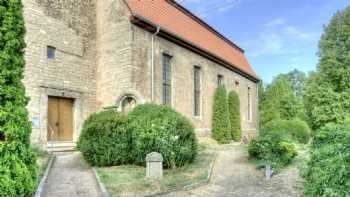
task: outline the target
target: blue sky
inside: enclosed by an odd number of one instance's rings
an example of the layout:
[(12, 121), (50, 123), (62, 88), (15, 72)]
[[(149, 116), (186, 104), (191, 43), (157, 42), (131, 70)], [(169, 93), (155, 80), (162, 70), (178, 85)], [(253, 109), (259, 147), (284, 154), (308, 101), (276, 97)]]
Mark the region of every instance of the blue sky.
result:
[(274, 77), (280, 73), (285, 73), (295, 68), (306, 72), (315, 70), (318, 60), (317, 51), (318, 41), (323, 31), (323, 26), (327, 24), (335, 12), (344, 8), (350, 4), (350, 0), (177, 0), (187, 8), (199, 16), (210, 25), (244, 49), (249, 61), (259, 76), (266, 82), (270, 82)]

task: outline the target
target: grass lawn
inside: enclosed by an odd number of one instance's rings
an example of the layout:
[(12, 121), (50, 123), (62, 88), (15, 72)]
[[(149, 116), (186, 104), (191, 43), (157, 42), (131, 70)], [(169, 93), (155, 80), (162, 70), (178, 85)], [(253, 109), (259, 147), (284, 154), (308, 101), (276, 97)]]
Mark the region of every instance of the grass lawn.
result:
[(209, 140), (200, 142), (199, 147), (198, 155), (193, 163), (178, 169), (164, 169), (164, 178), (159, 181), (146, 179), (145, 177), (146, 171), (144, 167), (129, 165), (110, 167), (97, 168), (97, 171), (103, 183), (105, 184), (106, 188), (111, 196), (128, 196), (149, 195), (161, 192), (169, 191), (181, 188), (187, 185), (200, 182), (206, 180), (210, 166), (213, 160), (215, 154), (216, 144)]
[(38, 170), (38, 183), (36, 184), (39, 184), (44, 174), (50, 160), (52, 156), (47, 151), (42, 149), (43, 148), (36, 147), (32, 147), (32, 150), (36, 153), (37, 157), (37, 163), (39, 167)]

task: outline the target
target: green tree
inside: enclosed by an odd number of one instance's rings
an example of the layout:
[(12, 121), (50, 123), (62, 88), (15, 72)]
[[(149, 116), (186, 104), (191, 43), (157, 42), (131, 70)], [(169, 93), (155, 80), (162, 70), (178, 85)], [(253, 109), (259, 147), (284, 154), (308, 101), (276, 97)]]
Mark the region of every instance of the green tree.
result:
[(266, 89), (266, 91), (264, 95), (264, 99), (262, 103), (261, 110), (261, 121), (262, 125), (263, 125), (272, 120), (278, 119), (289, 120), (294, 118), (303, 110), (302, 104), (293, 94), (293, 92), (286, 79), (284, 76), (278, 76)]
[(36, 158), (30, 147), (31, 124), (28, 119), (26, 108), (28, 99), (25, 95), (25, 89), (22, 83), (24, 67), (25, 63), (24, 58), (24, 52), (25, 44), (24, 39), (25, 29), (22, 11), (22, 4), (20, 0), (0, 0), (0, 93), (0, 185), (0, 196), (31, 196), (35, 190), (37, 174)]
[(233, 140), (238, 141), (241, 139), (242, 133), (241, 126), (240, 107), (240, 102), (239, 95), (234, 91), (230, 91), (228, 95), (228, 103), (230, 119), (231, 129), (231, 133)]
[(305, 73), (296, 69), (295, 69), (285, 74), (280, 75), (283, 76), (284, 76), (290, 86), (292, 90), (294, 95), (298, 97), (301, 97), (303, 94), (303, 92), (307, 78)]
[(320, 58), (316, 73), (308, 80), (305, 92), (305, 103), (308, 114), (310, 117), (311, 126), (315, 129), (319, 128), (330, 122), (342, 122), (350, 113), (350, 43), (350, 6), (342, 11), (335, 14), (331, 20), (329, 25), (325, 27), (324, 32), (319, 43), (319, 56)]
[(259, 110), (261, 110), (262, 103), (264, 102), (265, 91), (265, 87), (264, 86), (263, 81), (260, 81), (258, 88), (258, 92), (259, 106)]
[(232, 138), (231, 133), (231, 128), (229, 116), (227, 97), (227, 93), (225, 87), (223, 86), (219, 86), (216, 91), (214, 97), (213, 113), (212, 124), (212, 137), (220, 143), (223, 144), (229, 143)]

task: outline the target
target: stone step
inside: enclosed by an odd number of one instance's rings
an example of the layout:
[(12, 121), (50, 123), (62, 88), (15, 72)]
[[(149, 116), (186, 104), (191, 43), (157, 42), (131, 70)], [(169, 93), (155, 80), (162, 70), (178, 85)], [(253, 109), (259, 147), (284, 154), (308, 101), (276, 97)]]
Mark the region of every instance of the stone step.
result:
[(68, 152), (75, 151), (76, 149), (76, 143), (74, 142), (48, 142), (47, 145), (47, 150), (51, 152)]

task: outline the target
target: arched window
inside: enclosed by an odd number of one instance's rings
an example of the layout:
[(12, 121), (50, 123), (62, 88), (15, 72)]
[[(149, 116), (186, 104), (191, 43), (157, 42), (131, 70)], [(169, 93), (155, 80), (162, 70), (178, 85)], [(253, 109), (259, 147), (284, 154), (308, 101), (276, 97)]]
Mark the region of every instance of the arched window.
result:
[(127, 113), (133, 109), (137, 104), (137, 102), (135, 98), (131, 96), (125, 96), (121, 101), (120, 108), (121, 106), (121, 110), (123, 113)]

